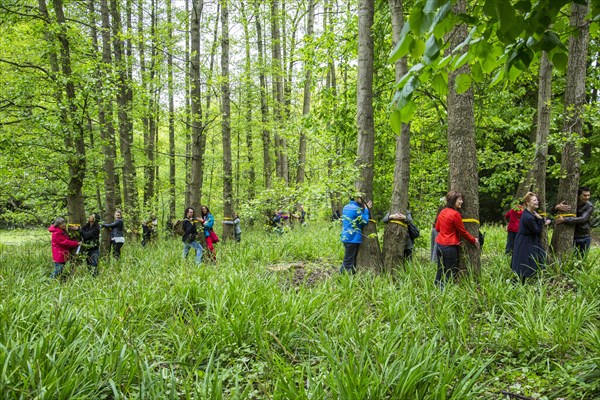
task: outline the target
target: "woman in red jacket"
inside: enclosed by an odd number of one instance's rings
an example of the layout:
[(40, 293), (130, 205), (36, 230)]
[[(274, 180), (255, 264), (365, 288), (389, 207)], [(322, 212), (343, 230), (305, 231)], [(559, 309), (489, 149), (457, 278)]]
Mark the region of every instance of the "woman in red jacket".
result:
[(462, 221), (462, 216), (460, 212), (463, 202), (462, 194), (455, 191), (450, 191), (446, 196), (446, 207), (439, 213), (436, 224), (436, 229), (439, 233), (436, 239), (438, 260), (438, 268), (435, 280), (436, 285), (442, 288), (449, 277), (455, 278), (458, 271), (458, 266), (459, 248), (462, 236), (474, 245), (479, 247), (479, 241), (466, 230)]
[(70, 239), (66, 231), (66, 222), (64, 218), (58, 217), (53, 224), (49, 227), (48, 231), (52, 233), (52, 238), (51, 242), (52, 248), (52, 252), (54, 263), (54, 270), (51, 275), (51, 278), (55, 278), (61, 274), (64, 266), (70, 255), (70, 250), (76, 248), (81, 245), (81, 243)]

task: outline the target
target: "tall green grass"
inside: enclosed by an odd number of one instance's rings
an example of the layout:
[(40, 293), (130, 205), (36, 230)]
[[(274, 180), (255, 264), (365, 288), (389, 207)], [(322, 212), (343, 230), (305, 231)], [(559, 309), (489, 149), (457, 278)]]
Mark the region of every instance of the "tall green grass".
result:
[[(503, 254), (504, 233), (500, 228), (488, 227), (480, 280), (467, 279), (440, 292), (433, 283), (436, 266), (427, 261), (429, 250), (420, 241), (413, 262), (391, 274), (343, 276), (337, 274), (343, 253), (337, 225), (315, 223), (280, 235), (246, 229), (241, 243), (218, 243), (218, 262), (195, 267), (192, 256), (182, 261), (180, 239), (162, 240), (145, 248), (128, 241), (119, 262), (103, 259), (99, 276), (93, 279), (84, 266), (76, 266), (64, 282), (48, 279), (52, 266), (49, 241), (0, 247), (0, 394), (6, 399), (88, 399), (156, 398), (243, 399), (501, 399), (501, 391), (539, 398), (593, 399), (600, 397), (600, 295), (599, 250), (595, 247), (587, 259), (551, 267), (538, 278), (523, 285), (514, 282), (507, 257)], [(274, 264), (292, 266), (275, 272), (268, 267)]]

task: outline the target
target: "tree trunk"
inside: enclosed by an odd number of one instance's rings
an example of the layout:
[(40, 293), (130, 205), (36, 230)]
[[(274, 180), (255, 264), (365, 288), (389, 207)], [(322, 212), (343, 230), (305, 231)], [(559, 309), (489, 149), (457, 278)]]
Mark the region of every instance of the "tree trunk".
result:
[[(407, 214), (408, 202), (408, 194), (410, 175), (410, 125), (402, 124), (401, 132), (396, 137), (396, 147), (395, 158), (394, 179), (390, 210), (390, 214), (398, 213)], [(384, 232), (383, 247), (383, 259), (385, 270), (390, 271), (403, 263), (404, 259), (404, 251), (408, 237), (408, 230), (406, 224), (388, 223), (385, 228)], [(402, 0), (389, 0), (392, 21), (394, 46), (400, 39), (400, 34), (404, 25), (403, 16), (403, 7)], [(407, 71), (407, 62), (405, 56), (396, 62), (395, 69), (395, 78), (397, 82)]]
[(114, 64), (116, 68), (118, 77), (117, 90), (117, 94), (120, 148), (123, 161), (123, 190), (124, 196), (125, 212), (129, 219), (133, 234), (137, 236), (138, 216), (138, 204), (136, 184), (136, 172), (131, 147), (133, 143), (132, 104), (132, 92), (131, 85), (127, 77), (127, 66), (124, 54), (123, 47), (121, 18), (117, 0), (111, 0), (111, 10), (113, 38)]
[(172, 19), (172, 0), (167, 0), (167, 14), (168, 36), (167, 75), (168, 73), (168, 108), (169, 106), (168, 117), (169, 147), (169, 214), (168, 221), (173, 221), (176, 217), (176, 174), (175, 151), (175, 121), (174, 98), (173, 62), (173, 53), (174, 49)]
[(191, 171), (190, 194), (190, 206), (196, 210), (200, 210), (201, 200), (203, 157), (204, 152), (203, 143), (202, 115), (201, 94), (200, 63), (200, 22), (203, 5), (203, 0), (193, 0), (191, 16), (191, 61), (190, 65), (191, 85), (191, 112), (192, 134), (192, 154)]
[[(583, 124), (583, 114), (586, 97), (586, 72), (589, 35), (589, 25), (585, 20), (589, 6), (589, 1), (585, 5), (573, 4), (571, 8), (570, 24), (574, 33), (569, 40), (569, 51), (565, 95), (564, 125), (562, 130), (563, 142), (561, 165), (561, 177), (558, 190), (557, 202), (564, 201), (572, 207), (571, 213), (575, 213), (580, 174), (581, 148), (580, 144)], [(568, 224), (557, 224), (552, 239), (552, 247), (558, 259), (562, 259), (573, 248), (574, 230), (574, 225)]]
[[(229, 70), (229, 39), (228, 8), (228, 0), (221, 0), (221, 89), (222, 97), (221, 101), (222, 113), (222, 136), (223, 158), (223, 220), (233, 220), (233, 215), (232, 160), (231, 147), (230, 116), (230, 103)], [(234, 225), (223, 224), (223, 232), (222, 236), (224, 240), (230, 239), (234, 239)]]
[(267, 189), (271, 188), (271, 176), (272, 174), (270, 153), (271, 149), (271, 134), (268, 125), (268, 118), (267, 87), (265, 73), (265, 68), (263, 44), (262, 25), (260, 19), (260, 10), (259, 6), (260, 2), (256, 0), (255, 4), (256, 16), (256, 25), (259, 69), (260, 99), (261, 111), (262, 140), (263, 148), (263, 171), (265, 184), (265, 188)]
[[(62, 0), (52, 0), (58, 27), (57, 31), (49, 28), (49, 32), (55, 32), (56, 37), (47, 34), (49, 47), (54, 48), (53, 44), (56, 38), (59, 42), (59, 57), (54, 51), (50, 51), (50, 58), (51, 68), (54, 75), (62, 74), (62, 78), (57, 82), (64, 82), (64, 86), (58, 86), (56, 93), (57, 100), (60, 110), (61, 132), (68, 155), (67, 159), (69, 175), (66, 198), (68, 217), (69, 222), (81, 224), (85, 222), (83, 187), (86, 165), (86, 157), (84, 137), (85, 132), (82, 120), (77, 114), (76, 94), (71, 64), (70, 44), (67, 36), (65, 19)], [(51, 22), (45, 0), (38, 0), (40, 12), (50, 26)]]
[[(547, 139), (550, 131), (551, 117), (551, 102), (552, 74), (553, 66), (548, 57), (547, 53), (543, 51), (541, 60), (538, 81), (538, 96), (536, 126), (536, 132), (535, 155), (532, 168), (529, 170), (521, 188), (517, 192), (516, 197), (520, 199), (529, 191), (535, 192), (539, 200), (540, 208), (540, 214), (545, 215), (547, 211), (546, 208), (546, 177), (548, 146)], [(544, 225), (541, 238), (543, 248), (547, 250), (548, 242), (547, 227)]]
[(254, 166), (253, 143), (253, 124), (254, 126), (252, 111), (253, 107), (251, 59), (250, 46), (250, 41), (249, 22), (245, 10), (244, 1), (240, 2), (240, 7), (242, 15), (242, 21), (244, 33), (245, 49), (244, 90), (247, 100), (245, 101), (246, 107), (246, 143), (247, 149), (248, 173), (248, 194), (247, 199), (252, 201), (255, 197), (256, 176)]
[(283, 130), (283, 122), (285, 119), (285, 103), (283, 81), (283, 71), (281, 49), (281, 38), (279, 24), (280, 15), (279, 14), (279, 0), (271, 0), (271, 6), (272, 62), (273, 84), (274, 114), (276, 126), (275, 141), (276, 169), (277, 177), (282, 179), (287, 186), (289, 182), (288, 164), (286, 150), (286, 139), (278, 133)]
[[(358, 133), (357, 166), (360, 172), (359, 177), (355, 183), (356, 190), (361, 193), (365, 202), (372, 199), (373, 193), (374, 163), (374, 118), (372, 101), (373, 93), (373, 78), (374, 46), (371, 28), (373, 24), (374, 14), (374, 0), (359, 0), (358, 60), (357, 99), (357, 119)], [(372, 218), (363, 230), (363, 240), (357, 255), (357, 269), (368, 269), (375, 272), (379, 272), (382, 266), (382, 261), (375, 222)]]
[[(312, 60), (309, 56), (313, 49), (314, 14), (315, 12), (315, 0), (309, 0), (307, 22), (307, 28), (305, 40), (305, 46), (309, 47), (305, 56), (305, 75), (303, 103), (303, 116), (304, 122), (308, 120), (310, 113), (311, 92), (312, 80)], [(296, 184), (303, 184), (305, 179), (306, 156), (307, 150), (307, 144), (306, 135), (302, 127), (299, 139), (299, 146), (298, 165), (296, 179)]]
[[(447, 101), (448, 109), (448, 152), (450, 179), (450, 190), (462, 192), (464, 203), (462, 207), (462, 214), (465, 221), (465, 227), (474, 237), (478, 238), (479, 226), (478, 171), (475, 136), (474, 113), (473, 103), (474, 97), (472, 87), (463, 93), (457, 93), (455, 85), (456, 78), (460, 74), (470, 74), (470, 66), (466, 64), (457, 70), (449, 72), (448, 81), (449, 88)], [(459, 262), (459, 269), (462, 275), (470, 271), (478, 277), (480, 270), (480, 250), (469, 243), (461, 246)], [(468, 33), (466, 25), (462, 24), (457, 26), (451, 34), (451, 48), (455, 47), (466, 39)], [(464, 13), (466, 5), (466, 0), (459, 0), (453, 8), (454, 14)], [(467, 51), (463, 48), (461, 52)]]
[[(185, 192), (184, 207), (188, 207), (191, 203), (191, 172), (192, 148), (193, 136), (191, 130), (191, 100), (192, 96), (191, 81), (190, 42), (191, 26), (190, 17), (186, 18), (185, 35), (185, 103), (185, 124), (186, 154), (184, 166), (185, 176)], [(186, 0), (185, 5), (186, 15), (191, 16), (189, 5), (190, 0)]]

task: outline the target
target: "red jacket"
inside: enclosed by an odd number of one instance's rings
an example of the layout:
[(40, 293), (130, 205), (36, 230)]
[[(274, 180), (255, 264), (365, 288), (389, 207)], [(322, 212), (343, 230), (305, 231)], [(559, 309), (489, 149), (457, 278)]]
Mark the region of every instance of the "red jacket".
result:
[(448, 246), (460, 244), (460, 237), (463, 237), (473, 244), (475, 244), (476, 239), (466, 230), (463, 223), (461, 214), (453, 208), (447, 207), (441, 211), (437, 219), (436, 225), (436, 229), (439, 233), (436, 239), (437, 244)]
[(518, 232), (520, 219), (523, 212), (522, 208), (521, 210), (510, 209), (510, 210), (506, 212), (504, 216), (509, 222), (507, 227), (507, 231), (510, 232)]
[(51, 225), (47, 230), (52, 233), (52, 254), (54, 262), (61, 263), (65, 263), (68, 259), (71, 249), (77, 248), (79, 244), (78, 242), (70, 239), (69, 238), (66, 232), (55, 226)]

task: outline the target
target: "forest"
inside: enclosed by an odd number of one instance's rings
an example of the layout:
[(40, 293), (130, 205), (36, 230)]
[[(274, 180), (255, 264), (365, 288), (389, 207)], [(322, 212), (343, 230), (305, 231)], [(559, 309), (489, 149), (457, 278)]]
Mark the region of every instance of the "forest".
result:
[[(594, 203), (600, 189), (599, 44), (600, 0), (0, 0), (0, 283), (2, 326), (0, 333), (0, 392), (11, 398), (414, 398), (593, 399), (600, 395), (600, 273), (597, 210), (592, 220), (592, 250), (583, 260), (572, 253), (573, 226), (554, 224), (541, 235), (550, 258), (547, 270), (528, 285), (515, 285), (504, 250), (505, 234), (502, 217), (530, 190), (538, 195), (542, 215), (561, 202), (577, 204), (577, 187), (588, 186)], [(48, 228), (58, 216), (81, 226), (92, 213), (108, 224), (121, 209), (126, 229), (123, 259), (106, 257), (111, 237), (102, 232), (100, 275), (94, 279), (75, 258), (67, 278), (59, 283), (48, 279), (51, 263)], [(465, 227), (474, 237), (486, 237), (485, 247), (462, 246), (459, 283), (442, 292), (433, 284), (434, 264), (429, 260), (428, 235), (442, 199), (450, 189), (463, 193)], [(215, 262), (196, 268), (181, 255), (181, 247), (171, 228), (189, 206), (199, 210), (210, 206), (220, 238)], [(374, 203), (357, 259), (357, 277), (338, 276), (343, 250), (339, 242), (339, 223), (331, 219), (357, 194)], [(402, 254), (409, 232), (400, 224), (378, 224), (385, 214), (410, 210), (420, 232), (412, 262)], [(305, 209), (307, 226), (291, 223), (280, 236), (267, 225), (277, 210), (293, 217)], [(157, 242), (141, 247), (142, 225), (156, 218)], [(243, 224), (242, 242), (235, 244), (232, 220), (237, 213)]]

